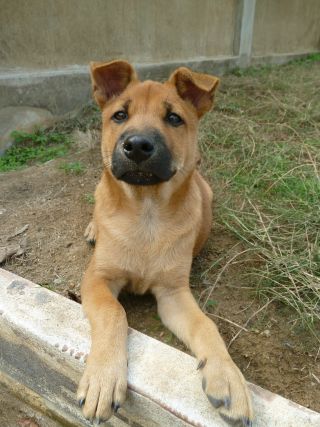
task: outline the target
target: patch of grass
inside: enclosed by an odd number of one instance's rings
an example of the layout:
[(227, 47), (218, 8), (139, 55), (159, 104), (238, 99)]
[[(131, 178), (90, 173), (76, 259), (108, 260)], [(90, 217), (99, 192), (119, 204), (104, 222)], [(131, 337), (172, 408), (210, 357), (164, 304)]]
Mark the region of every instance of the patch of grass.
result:
[(274, 70), (276, 71), (280, 69), (278, 68), (290, 66), (301, 65), (306, 66), (311, 65), (316, 62), (320, 62), (320, 53), (314, 53), (298, 59), (294, 59), (288, 63), (281, 66), (273, 64), (269, 64), (258, 66), (254, 66), (246, 68), (237, 68), (233, 69), (230, 73), (238, 77), (253, 76), (251, 77), (262, 75)]
[(55, 291), (56, 287), (54, 284), (55, 283), (40, 283), (40, 287), (41, 286), (51, 291)]
[(320, 60), (320, 53), (316, 52), (318, 53), (314, 53), (310, 54), (303, 58), (297, 59), (292, 61), (292, 63), (299, 64), (311, 64), (314, 62), (319, 62)]
[[(260, 296), (280, 302), (292, 308), (302, 324), (315, 333), (320, 319), (320, 102), (319, 91), (320, 55), (313, 55), (307, 58), (279, 67), (267, 67), (225, 77), (216, 102), (217, 108), (204, 119), (200, 133), (201, 148), (205, 165), (204, 171), (212, 182), (217, 201), (215, 219), (237, 236), (245, 246), (244, 254), (249, 251), (257, 262), (246, 265), (245, 261), (238, 265), (254, 285)], [(230, 259), (227, 263), (239, 262), (240, 254), (236, 260)], [(212, 273), (209, 266), (207, 275)]]
[(77, 161), (78, 162), (71, 162), (65, 163), (60, 165), (59, 168), (63, 170), (68, 174), (80, 175), (84, 173), (85, 171), (85, 164), (84, 166), (81, 162)]
[(270, 65), (262, 65), (260, 66), (254, 66), (246, 68), (237, 68), (233, 69), (230, 73), (238, 77), (251, 76), (253, 76), (260, 75), (269, 71), (276, 66)]
[(207, 303), (207, 307), (216, 307), (218, 305), (218, 301), (210, 299), (208, 299)]
[(41, 130), (36, 131), (38, 132), (30, 133), (15, 131), (11, 134), (14, 139), (14, 145), (8, 149), (2, 157), (0, 157), (0, 172), (18, 169), (24, 166), (36, 163), (43, 163), (57, 157), (61, 157), (67, 153), (71, 144), (71, 140), (68, 135), (50, 130), (43, 131)]
[(84, 197), (85, 197), (85, 201), (89, 204), (94, 205), (95, 203), (95, 201), (94, 194), (90, 193), (86, 193)]
[(61, 133), (71, 133), (75, 130), (80, 130), (81, 132), (85, 132), (90, 129), (90, 130), (94, 130), (101, 129), (101, 111), (95, 103), (91, 102), (86, 105), (75, 115), (70, 116), (63, 120), (59, 121), (54, 125), (52, 129), (56, 132)]

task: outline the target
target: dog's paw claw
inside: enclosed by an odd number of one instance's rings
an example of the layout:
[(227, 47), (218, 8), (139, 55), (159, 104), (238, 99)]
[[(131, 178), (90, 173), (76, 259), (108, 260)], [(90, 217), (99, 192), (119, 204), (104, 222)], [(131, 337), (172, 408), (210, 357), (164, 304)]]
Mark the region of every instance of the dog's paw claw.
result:
[(229, 409), (231, 404), (231, 401), (229, 397), (227, 397), (223, 399), (217, 399), (210, 395), (207, 395), (207, 397), (213, 407), (217, 409), (223, 406), (227, 409)]
[(232, 427), (252, 427), (252, 422), (249, 418), (245, 417), (244, 417), (237, 419), (232, 418), (227, 416), (227, 415), (220, 413), (221, 418)]
[(88, 244), (94, 246), (96, 241), (96, 231), (95, 226), (93, 221), (91, 221), (88, 225), (85, 231), (84, 236)]
[(199, 370), (203, 369), (206, 364), (207, 360), (206, 358), (201, 360), (200, 360), (197, 367), (197, 370)]
[(202, 387), (209, 401), (214, 408), (218, 410), (222, 418), (232, 426), (241, 427), (252, 427), (252, 423), (253, 413), (251, 405), (251, 398), (245, 380), (243, 376), (232, 360), (222, 362), (216, 359), (209, 359), (202, 371), (203, 375), (202, 383)]
[(78, 400), (78, 404), (80, 408), (82, 408), (85, 402), (85, 398), (82, 398)]
[(94, 425), (99, 425), (105, 423), (107, 420), (103, 418), (96, 418), (94, 422)]
[(231, 403), (231, 399), (229, 398), (225, 398), (224, 401), (224, 406), (226, 409), (230, 409)]
[(86, 368), (79, 384), (78, 391), (78, 398), (79, 406), (81, 404), (84, 417), (98, 425), (109, 419), (119, 408), (126, 398), (127, 380), (127, 361), (125, 353), (122, 357), (115, 360), (117, 364), (96, 362), (94, 358), (89, 356)]
[(252, 420), (251, 420), (248, 418), (243, 418), (242, 420), (244, 427), (252, 427), (253, 425)]
[(115, 402), (117, 403), (112, 402), (112, 408), (115, 413), (117, 413), (117, 412), (120, 408), (121, 407), (119, 403)]

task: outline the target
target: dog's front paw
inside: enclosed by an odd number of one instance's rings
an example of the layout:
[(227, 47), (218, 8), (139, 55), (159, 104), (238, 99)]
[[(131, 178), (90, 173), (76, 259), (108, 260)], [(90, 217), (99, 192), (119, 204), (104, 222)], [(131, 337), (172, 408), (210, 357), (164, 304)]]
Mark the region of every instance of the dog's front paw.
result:
[(116, 412), (123, 403), (126, 397), (127, 381), (127, 362), (125, 356), (122, 361), (114, 360), (101, 362), (101, 360), (97, 361), (92, 355), (89, 355), (87, 365), (84, 373), (80, 381), (77, 393), (77, 399), (85, 417), (93, 422), (94, 420), (99, 424), (109, 419), (114, 412)]
[(231, 359), (226, 361), (221, 361), (213, 359), (204, 359), (200, 362), (199, 367), (202, 371), (203, 375), (202, 386), (211, 404), (217, 409), (224, 420), (233, 426), (246, 427), (252, 427), (253, 414), (250, 396), (245, 379), (240, 371)]
[(96, 227), (93, 220), (88, 225), (85, 231), (84, 236), (88, 244), (94, 245), (96, 240)]

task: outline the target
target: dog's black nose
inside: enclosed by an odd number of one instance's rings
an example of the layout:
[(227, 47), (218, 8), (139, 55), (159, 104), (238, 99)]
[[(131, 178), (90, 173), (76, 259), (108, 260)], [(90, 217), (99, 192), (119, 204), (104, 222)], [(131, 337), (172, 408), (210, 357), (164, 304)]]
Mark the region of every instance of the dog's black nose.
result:
[(154, 152), (155, 148), (153, 142), (152, 142), (144, 136), (136, 135), (132, 135), (125, 140), (123, 144), (123, 150), (127, 158), (132, 160), (137, 163), (144, 161), (151, 157)]

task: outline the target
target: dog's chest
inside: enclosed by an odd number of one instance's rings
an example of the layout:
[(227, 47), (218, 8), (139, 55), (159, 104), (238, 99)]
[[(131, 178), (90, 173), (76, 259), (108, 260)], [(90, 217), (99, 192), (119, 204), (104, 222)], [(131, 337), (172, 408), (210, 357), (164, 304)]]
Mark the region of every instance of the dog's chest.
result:
[(109, 259), (111, 258), (112, 264), (136, 277), (141, 277), (140, 283), (143, 289), (137, 289), (136, 292), (144, 292), (144, 288), (148, 288), (149, 284), (154, 281), (158, 274), (169, 270), (175, 267), (180, 257), (185, 256), (185, 246), (192, 248), (192, 243), (187, 244), (191, 236), (185, 237), (185, 231), (183, 226), (177, 226), (171, 217), (171, 221), (152, 200), (146, 199), (142, 205), (138, 213), (126, 214), (120, 214), (108, 221), (108, 233), (110, 237), (107, 250)]
[(149, 248), (155, 245), (158, 245), (164, 224), (163, 218), (161, 218), (157, 207), (153, 201), (148, 199), (143, 202), (143, 203), (138, 212), (131, 212), (119, 213), (112, 221), (113, 223), (112, 228), (109, 229), (115, 238), (116, 241), (122, 244), (125, 244), (127, 248), (137, 249), (138, 248), (142, 249), (148, 246)]
[(133, 225), (133, 232), (137, 224), (136, 238), (141, 239), (141, 243), (145, 243), (149, 244), (158, 240), (158, 235), (161, 231), (163, 221), (160, 220), (158, 208), (151, 199), (146, 199), (142, 206), (141, 212), (137, 220)]

